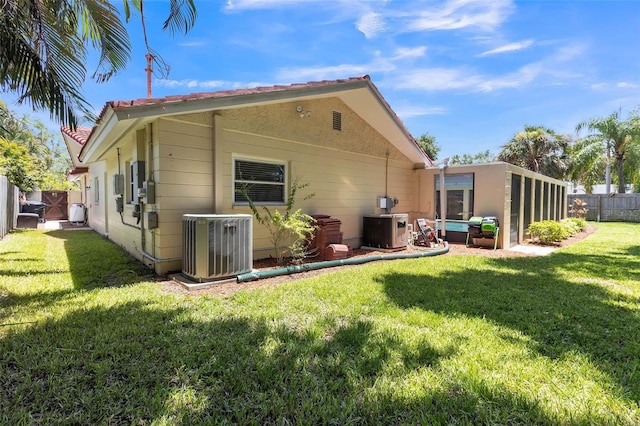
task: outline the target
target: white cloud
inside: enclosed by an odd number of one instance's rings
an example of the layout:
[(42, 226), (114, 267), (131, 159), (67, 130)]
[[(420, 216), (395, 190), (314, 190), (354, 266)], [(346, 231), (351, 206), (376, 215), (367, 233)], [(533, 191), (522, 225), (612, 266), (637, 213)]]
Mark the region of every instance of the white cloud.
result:
[(398, 81), (393, 86), (400, 89), (414, 89), (432, 91), (458, 89), (466, 89), (478, 87), (482, 82), (482, 78), (466, 70), (449, 68), (433, 68), (429, 69), (419, 69), (409, 70), (401, 74)]
[(509, 0), (487, 1), (461, 0), (449, 0), (442, 7), (440, 3), (425, 3), (428, 5), (437, 5), (436, 8), (420, 11), (414, 11), (413, 16), (407, 25), (407, 30), (412, 31), (451, 30), (474, 27), (484, 30), (493, 30), (504, 22), (513, 9), (513, 3)]
[(525, 40), (525, 41), (510, 43), (488, 51), (486, 51), (478, 56), (487, 56), (491, 55), (517, 51), (525, 49), (529, 47), (533, 44), (533, 40)]
[(402, 104), (394, 106), (394, 110), (399, 117), (403, 120), (407, 120), (416, 117), (432, 115), (443, 115), (448, 114), (448, 110), (443, 107), (411, 105), (403, 105)]
[(157, 87), (163, 87), (173, 89), (183, 88), (194, 89), (218, 90), (228, 88), (234, 89), (244, 87), (256, 87), (260, 85), (259, 83), (246, 83), (216, 80), (209, 80), (187, 79), (180, 80), (162, 79), (156, 79), (153, 84)]
[(595, 83), (590, 85), (591, 89), (596, 90), (610, 90), (615, 88), (626, 89), (635, 89), (640, 88), (640, 84), (626, 81), (622, 81), (620, 82), (605, 82)]
[(395, 56), (392, 57), (391, 60), (399, 60), (409, 58), (415, 58), (424, 56), (427, 47), (421, 46), (420, 47), (410, 48), (400, 48), (396, 49)]
[(299, 4), (299, 0), (227, 0), (224, 10), (227, 11), (253, 10), (258, 9), (263, 9), (284, 7)]
[(478, 86), (478, 90), (482, 92), (489, 92), (501, 89), (522, 87), (535, 81), (544, 70), (542, 63), (532, 63), (523, 66), (515, 72), (493, 79), (488, 79), (484, 81)]
[(359, 18), (356, 23), (356, 28), (365, 35), (365, 37), (369, 39), (374, 38), (380, 33), (385, 31), (385, 22), (383, 16), (377, 13), (373, 12), (368, 12)]
[(361, 64), (342, 64), (330, 66), (305, 67), (293, 68), (283, 68), (278, 71), (276, 77), (277, 81), (312, 81), (359, 76), (379, 72), (387, 72), (396, 70), (396, 67), (390, 59), (381, 56), (379, 52), (375, 52), (375, 56), (370, 62)]
[(199, 47), (206, 46), (208, 43), (205, 41), (204, 41), (200, 40), (202, 41), (196, 41), (180, 42), (176, 43), (181, 47)]
[[(444, 68), (443, 67), (407, 69), (390, 84), (399, 89), (413, 89), (429, 91), (458, 90), (472, 92), (491, 92), (503, 89), (521, 88), (533, 85), (544, 86), (561, 86), (570, 84), (584, 77), (582, 68), (578, 73), (574, 68), (574, 59), (585, 54), (586, 45), (581, 44), (569, 44), (558, 49), (545, 58), (526, 64), (511, 72), (493, 75), (467, 67), (451, 68)], [(622, 82), (616, 87), (632, 87), (630, 83)], [(593, 85), (594, 90), (603, 86)]]
[(372, 68), (365, 64), (339, 64), (341, 65), (311, 67), (289, 68), (283, 68), (278, 71), (277, 76), (277, 80), (284, 81), (294, 81), (298, 82), (342, 78), (362, 75), (370, 73)]

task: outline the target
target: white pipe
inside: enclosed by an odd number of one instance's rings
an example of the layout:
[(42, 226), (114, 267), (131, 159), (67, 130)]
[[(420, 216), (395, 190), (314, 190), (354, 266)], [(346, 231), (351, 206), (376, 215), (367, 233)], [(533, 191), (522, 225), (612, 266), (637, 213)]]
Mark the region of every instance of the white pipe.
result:
[(445, 179), (445, 170), (448, 165), (449, 158), (445, 158), (440, 166), (440, 195), (441, 231), (441, 235), (443, 239), (446, 237), (446, 223), (447, 209), (446, 202)]

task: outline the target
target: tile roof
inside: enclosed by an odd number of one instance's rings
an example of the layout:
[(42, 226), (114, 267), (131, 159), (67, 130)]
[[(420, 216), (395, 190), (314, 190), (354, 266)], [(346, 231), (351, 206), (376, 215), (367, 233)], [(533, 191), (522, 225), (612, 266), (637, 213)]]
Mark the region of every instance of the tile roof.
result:
[(92, 133), (93, 129), (89, 127), (76, 127), (75, 131), (65, 126), (61, 126), (61, 133), (65, 134), (82, 146), (86, 143)]
[(214, 92), (207, 92), (193, 93), (185, 95), (173, 95), (160, 98), (139, 98), (134, 100), (120, 101), (108, 101), (99, 116), (100, 119), (108, 106), (116, 110), (118, 110), (132, 107), (181, 102), (195, 100), (211, 99), (245, 95), (291, 91), (307, 88), (323, 87), (334, 86), (339, 84), (360, 81), (371, 81), (368, 75), (358, 77), (354, 77), (346, 79), (315, 81), (317, 82), (298, 83), (287, 85), (279, 85), (218, 91)]
[(74, 175), (78, 174), (87, 173), (89, 169), (88, 167), (77, 167), (68, 171), (67, 175)]
[(368, 75), (344, 79), (330, 80), (302, 83), (296, 83), (288, 85), (279, 85), (229, 90), (224, 90), (213, 92), (202, 92), (183, 95), (172, 95), (159, 98), (140, 98), (132, 100), (107, 101), (99, 114), (94, 128), (83, 127), (79, 127), (74, 131), (64, 125), (61, 129), (62, 133), (67, 135), (84, 147), (84, 146), (108, 109), (119, 110), (135, 107), (174, 103), (196, 100), (212, 99), (245, 95), (292, 91), (307, 88), (325, 87), (334, 86), (343, 83), (362, 81), (367, 81), (373, 86)]
[(140, 98), (131, 100), (107, 101), (99, 114), (94, 128), (79, 127), (74, 131), (64, 127), (60, 130), (82, 145), (82, 152), (85, 148), (85, 144), (90, 138), (92, 134), (109, 109), (116, 111), (131, 108), (185, 102), (197, 100), (216, 99), (237, 96), (253, 95), (293, 91), (304, 89), (337, 86), (341, 84), (365, 81), (374, 92), (410, 140), (419, 147), (413, 137), (373, 83), (368, 74), (344, 79), (326, 80), (303, 83), (296, 83), (288, 85), (278, 85), (209, 92), (202, 92), (183, 95), (172, 95), (159, 98)]

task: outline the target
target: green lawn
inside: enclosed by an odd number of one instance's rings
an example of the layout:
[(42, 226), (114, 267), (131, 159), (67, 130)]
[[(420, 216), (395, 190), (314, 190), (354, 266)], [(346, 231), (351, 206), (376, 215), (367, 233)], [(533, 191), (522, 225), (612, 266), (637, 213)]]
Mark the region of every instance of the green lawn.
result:
[(114, 245), (89, 231), (17, 231), (0, 242), (0, 425), (41, 424), (314, 424), (640, 424), (640, 224), (598, 224), (598, 231), (586, 239), (546, 257), (491, 258), (447, 255), (417, 259), (373, 263), (273, 287), (239, 292), (230, 297), (195, 296), (164, 292), (143, 267)]

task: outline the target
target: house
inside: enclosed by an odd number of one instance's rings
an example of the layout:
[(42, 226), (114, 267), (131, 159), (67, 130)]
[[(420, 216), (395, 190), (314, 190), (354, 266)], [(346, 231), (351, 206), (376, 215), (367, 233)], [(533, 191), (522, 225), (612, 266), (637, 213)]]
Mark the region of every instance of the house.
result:
[[(501, 163), (492, 165), (442, 169), (434, 165), (396, 115), (368, 76), (347, 79), (126, 101), (107, 102), (92, 129), (61, 130), (74, 160), (75, 174), (80, 180), (86, 201), (90, 226), (97, 232), (106, 236), (161, 273), (180, 270), (182, 251), (182, 218), (184, 214), (224, 214), (251, 213), (246, 201), (235, 189), (246, 183), (247, 171), (259, 172), (263, 177), (256, 185), (261, 203), (276, 207), (285, 203), (291, 183), (295, 180), (309, 184), (308, 189), (314, 196), (297, 204), (308, 214), (327, 214), (340, 220), (344, 243), (357, 247), (361, 245), (363, 216), (385, 213), (378, 202), (380, 196), (395, 200), (392, 212), (408, 213), (410, 219), (436, 216), (437, 176), (445, 175), (446, 196), (461, 202), (462, 210), (455, 210), (455, 218), (463, 220), (472, 213), (494, 214), (509, 228), (512, 222), (508, 201), (514, 194), (510, 188), (519, 184), (523, 197), (543, 194), (543, 198), (530, 205), (529, 211), (548, 211), (539, 206), (555, 203), (552, 217), (559, 217), (566, 191), (546, 189), (562, 187), (562, 183)], [(254, 221), (253, 240), (253, 257), (257, 259), (273, 255), (268, 233)], [(526, 181), (544, 182), (540, 192)], [(501, 247), (509, 247), (511, 239), (501, 239)]]

